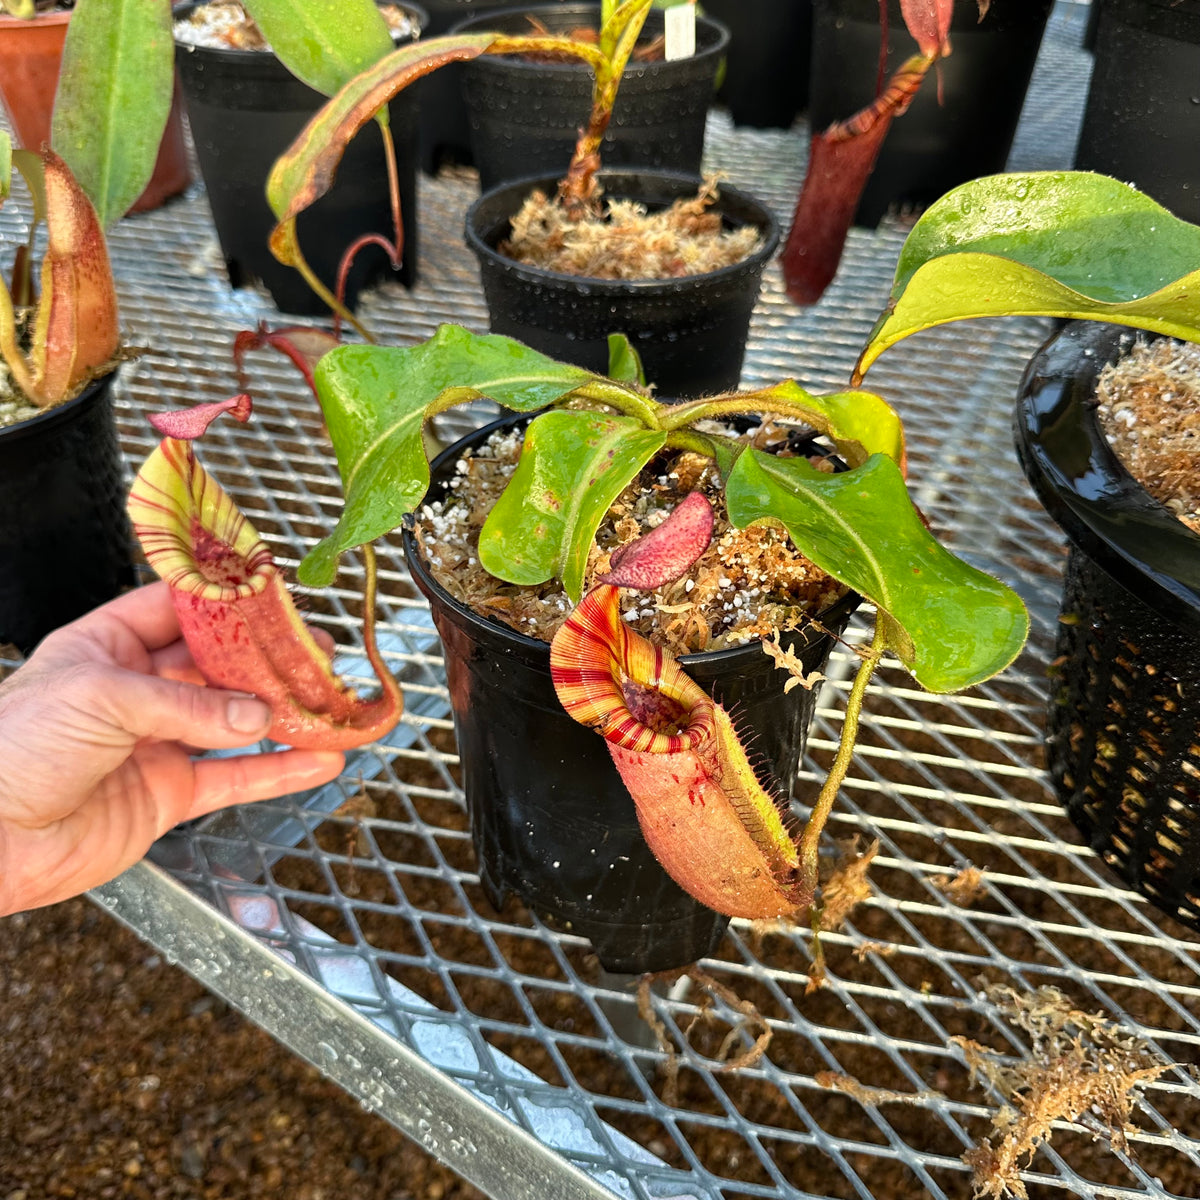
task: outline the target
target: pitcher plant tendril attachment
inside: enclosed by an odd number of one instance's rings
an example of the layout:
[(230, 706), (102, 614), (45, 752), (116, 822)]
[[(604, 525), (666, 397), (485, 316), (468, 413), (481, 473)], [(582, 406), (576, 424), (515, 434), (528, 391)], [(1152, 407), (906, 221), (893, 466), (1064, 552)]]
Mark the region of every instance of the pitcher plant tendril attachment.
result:
[(239, 421), (249, 418), (249, 396), (169, 415), (154, 422), (167, 435), (144, 463), (131, 490), (128, 511), (148, 561), (170, 587), (181, 630), (199, 670), (210, 685), (254, 693), (273, 710), (269, 737), (300, 749), (348, 749), (377, 739), (394, 727), (403, 709), (400, 687), (380, 655), (374, 633), (376, 570), (372, 547), (364, 546), (365, 583), (363, 637), (367, 656), (383, 687), (377, 699), (362, 700), (333, 673), (327, 656), (302, 621), (267, 546), (229, 496), (198, 462), (191, 443), (221, 411), (230, 411)]
[(661, 525), (614, 557), (614, 569), (586, 594), (551, 644), (551, 670), (559, 700), (572, 718), (600, 733), (635, 804), (643, 837), (665, 870), (685, 890), (718, 913), (752, 919), (798, 916), (813, 903), (818, 886), (818, 841), (851, 758), (863, 696), (886, 643), (881, 625), (855, 679), (838, 756), (800, 838), (793, 837), (786, 799), (765, 787), (750, 761), (731, 716), (690, 679), (673, 656), (627, 628), (619, 608), (619, 587), (649, 590), (677, 580), (708, 546), (713, 520), (709, 502), (699, 493), (691, 493)]

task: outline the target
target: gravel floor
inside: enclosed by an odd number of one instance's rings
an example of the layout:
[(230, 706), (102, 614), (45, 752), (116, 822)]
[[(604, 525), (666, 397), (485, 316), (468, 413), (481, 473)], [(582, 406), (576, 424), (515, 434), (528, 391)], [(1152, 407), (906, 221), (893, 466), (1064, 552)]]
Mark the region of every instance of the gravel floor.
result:
[(430, 1158), (384, 1121), (367, 1113), (334, 1085), (85, 900), (77, 900), (0, 921), (0, 1200), (84, 1197), (188, 1198), (286, 1196), (293, 1200), (476, 1200), (482, 1195)]

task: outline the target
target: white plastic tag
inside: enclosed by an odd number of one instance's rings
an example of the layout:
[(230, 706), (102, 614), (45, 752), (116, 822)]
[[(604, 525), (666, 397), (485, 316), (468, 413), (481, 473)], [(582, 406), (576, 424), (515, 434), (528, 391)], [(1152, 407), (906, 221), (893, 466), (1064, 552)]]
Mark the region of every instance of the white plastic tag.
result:
[(670, 61), (691, 57), (695, 52), (695, 5), (691, 3), (682, 3), (666, 9), (664, 13), (665, 25), (665, 60)]

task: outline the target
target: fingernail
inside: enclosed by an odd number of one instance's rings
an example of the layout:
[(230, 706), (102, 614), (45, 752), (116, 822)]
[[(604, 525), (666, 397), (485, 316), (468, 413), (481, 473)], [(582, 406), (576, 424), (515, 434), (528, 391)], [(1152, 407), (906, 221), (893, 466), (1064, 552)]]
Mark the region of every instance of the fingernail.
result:
[(248, 734), (263, 730), (269, 723), (271, 716), (271, 710), (265, 703), (257, 699), (248, 697), (231, 699), (227, 705), (226, 718), (229, 728), (235, 732)]

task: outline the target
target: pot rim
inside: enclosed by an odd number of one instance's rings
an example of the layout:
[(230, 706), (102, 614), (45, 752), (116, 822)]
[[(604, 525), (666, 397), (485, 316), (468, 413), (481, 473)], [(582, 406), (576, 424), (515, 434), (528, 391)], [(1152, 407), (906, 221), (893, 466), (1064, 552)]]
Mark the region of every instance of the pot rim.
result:
[[(491, 246), (477, 228), (480, 214), (484, 206), (506, 191), (520, 191), (520, 203), (535, 188), (554, 189), (562, 175), (536, 175), (508, 181), (490, 189), (475, 200), (467, 211), (464, 222), (464, 236), (468, 246), (478, 258), (532, 284), (585, 285), (590, 294), (618, 298), (703, 287), (763, 268), (778, 250), (781, 234), (779, 223), (768, 207), (754, 195), (722, 182), (714, 208), (720, 213), (723, 199), (741, 203), (762, 218), (757, 223), (764, 244), (739, 262), (709, 272), (666, 279), (614, 280), (555, 271), (526, 264), (507, 257)], [(601, 171), (598, 178), (601, 182), (610, 181), (620, 197), (620, 181), (646, 177), (682, 185), (680, 196), (695, 192), (705, 182), (700, 175), (659, 169), (630, 167), (623, 170)]]
[[(532, 4), (513, 4), (469, 16), (451, 26), (449, 33), (476, 31), (487, 32), (488, 21), (521, 15), (555, 14), (573, 10), (589, 10), (599, 14), (599, 3), (580, 2), (563, 4), (536, 3)], [(471, 61), (471, 67), (493, 68), (518, 72), (564, 74), (590, 72), (590, 68), (583, 62), (533, 62), (516, 55), (485, 57)], [(727, 53), (731, 38), (728, 28), (719, 20), (706, 14), (696, 13), (697, 31), (704, 25), (718, 35), (713, 45), (701, 47), (698, 43), (695, 53), (686, 59), (671, 61), (685, 64), (723, 56)], [(628, 63), (623, 73), (623, 78), (629, 74), (672, 65), (664, 61), (647, 63)], [(651, 10), (648, 19), (656, 19), (657, 10)]]
[(50, 12), (36, 13), (32, 18), (21, 18), (6, 14), (0, 14), (0, 26), (15, 28), (58, 25), (67, 23), (72, 15), (73, 10), (65, 10), (60, 12)]
[(95, 377), (72, 399), (45, 409), (24, 420), (0, 427), (0, 442), (16, 441), (44, 430), (47, 426), (71, 419), (77, 410), (85, 407), (111, 387), (119, 374), (120, 364), (115, 364), (110, 371)]
[(1041, 503), (1078, 548), (1162, 616), (1176, 624), (1200, 629), (1200, 538), (1143, 488), (1119, 461), (1100, 428), (1092, 401), (1098, 376), (1105, 366), (1115, 361), (1140, 337), (1153, 340), (1156, 336), (1117, 325), (1075, 320), (1045, 342), (1029, 363), (1021, 381), (1013, 419), (1016, 448), (1022, 466)]
[[(434, 591), (459, 622), (509, 640), (528, 659), (549, 660), (550, 643), (527, 635), (506, 624), (483, 617), (453, 596), (436, 580), (426, 566), (413, 530), (412, 515), (405, 517), (401, 530), (403, 548), (410, 572), (419, 589), (425, 592)], [(496, 430), (534, 419), (538, 413), (506, 413), (457, 440), (434, 458), (430, 465), (432, 491), (434, 477), (457, 459), (466, 443), (483, 441)], [(751, 650), (757, 650), (763, 640), (759, 638), (721, 650), (696, 652), (677, 657), (684, 670), (718, 667)], [(862, 601), (853, 590), (848, 590), (838, 601), (813, 617), (813, 621), (837, 629), (844, 616), (848, 619)]]
[[(212, 56), (218, 61), (235, 61), (249, 57), (268, 57), (279, 61), (273, 51), (238, 47), (216, 47), (181, 41), (172, 34), (176, 52), (199, 53)], [(383, 4), (393, 4), (411, 13), (417, 19), (418, 29), (416, 36), (408, 38), (402, 43), (393, 38), (397, 46), (410, 44), (419, 41), (430, 20), (428, 12), (415, 0), (376, 0), (377, 7)], [(188, 0), (188, 2), (175, 4), (171, 14), (173, 32), (175, 23), (204, 5), (209, 0)]]

